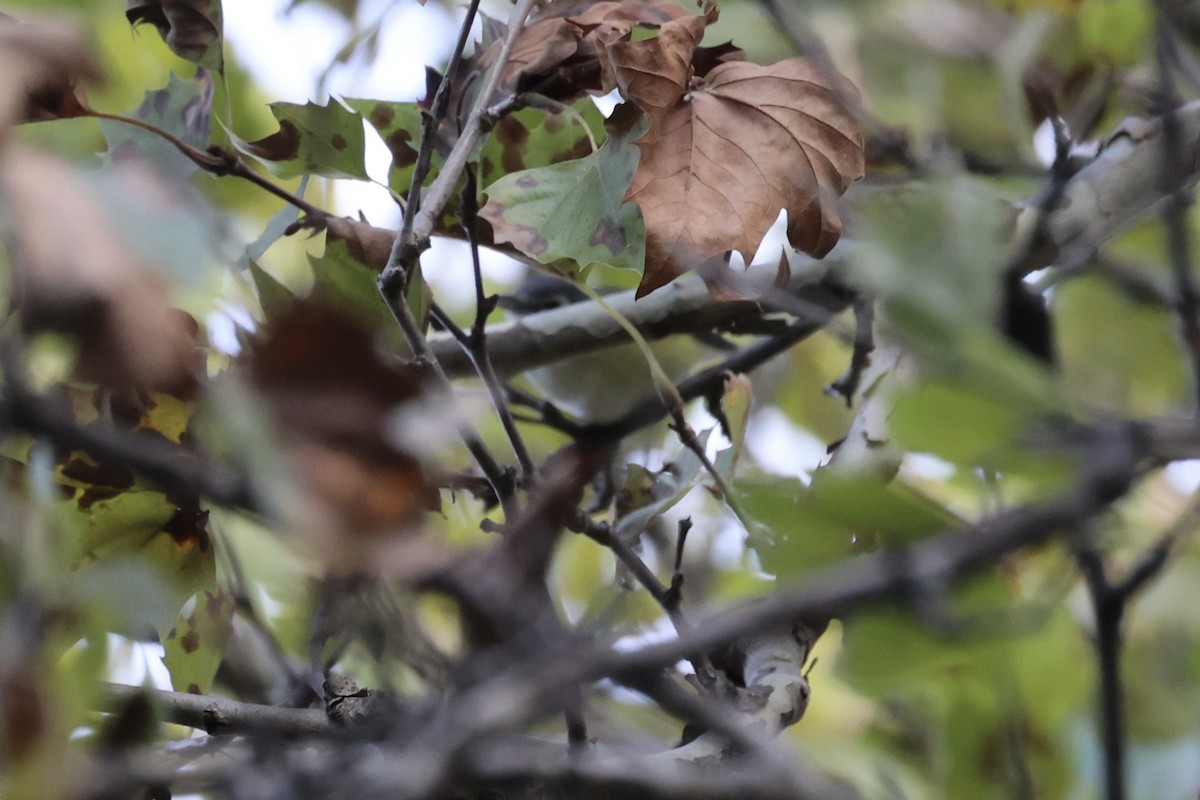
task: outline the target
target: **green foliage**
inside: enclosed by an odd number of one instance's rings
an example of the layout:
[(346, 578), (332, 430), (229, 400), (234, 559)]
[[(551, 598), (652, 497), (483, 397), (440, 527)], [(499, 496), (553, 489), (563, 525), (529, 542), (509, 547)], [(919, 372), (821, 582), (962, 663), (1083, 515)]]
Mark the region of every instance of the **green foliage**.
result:
[[(1148, 117), (1156, 14), (1169, 15), (1185, 64), (1195, 38), (1174, 6), (1129, 0), (729, 3), (710, 13), (655, 0), (543, 5), (520, 35), (484, 121), (468, 116), (504, 27), (492, 20), (453, 78), (452, 113), (434, 126), (425, 188), (440, 180), (459, 137), (481, 131), (466, 153), (478, 196), (459, 175), (431, 233), (480, 244), (600, 284), (659, 291), (708, 256), (708, 288), (741, 311), (727, 327), (689, 321), (687, 331), (724, 335), (736, 349), (777, 333), (796, 306), (738, 284), (725, 259), (786, 208), (791, 242), (821, 255), (845, 234), (822, 268), (786, 252), (784, 261), (834, 295), (849, 286), (874, 302), (874, 352), (849, 400), (828, 391), (867, 344), (847, 312), (746, 379), (708, 382), (704, 394), (719, 422), (693, 423), (718, 476), (660, 425), (641, 441), (608, 442), (597, 419), (575, 428), (458, 369), (452, 392), (398, 327), (378, 285), (394, 232), (332, 215), (336, 181), (368, 181), (366, 122), (392, 155), (386, 189), (399, 208), (409, 198), (430, 99), (268, 102), (227, 45), (219, 0), (129, 0), (125, 10), (65, 0), (49, 4), (92, 32), (97, 49), (38, 46), (22, 27), (0, 30), (0, 61), (29, 68), (31, 77), (0, 77), (0, 361), (0, 795), (79, 797), (78, 763), (121, 771), (125, 752), (107, 743), (99, 685), (111, 676), (109, 634), (160, 642), (174, 689), (278, 705), (311, 703), (313, 668), (391, 690), (434, 717), (512, 666), (506, 648), (535, 634), (509, 601), (544, 594), (581, 655), (597, 640), (637, 649), (675, 623), (683, 637), (718, 604), (817, 596), (861, 565), (894, 565), (883, 600), (839, 608), (808, 664), (812, 705), (783, 740), (868, 798), (1101, 797), (1094, 621), (1073, 549), (1092, 544), (1117, 583), (1168, 530), (1176, 537), (1161, 572), (1125, 606), (1123, 661), (1133, 799), (1184, 797), (1175, 762), (1200, 739), (1200, 613), (1192, 599), (1200, 563), (1189, 544), (1197, 506), (1152, 456), (1130, 464), (1135, 490), (1092, 519), (1066, 519), (1046, 544), (993, 553), (969, 578), (952, 585), (927, 578), (946, 559), (989, 539), (991, 520), (1035, 515), (1065, 497), (1084, 505), (1112, 487), (1067, 494), (1092, 469), (1079, 444), (1116, 421), (1171, 422), (1193, 438), (1194, 390), (1166, 239), (1154, 217), (1069, 267), (1022, 246), (1013, 203), (1038, 204), (1048, 180), (1030, 141), (1049, 114), (1101, 133), (1125, 115)], [(446, 314), (470, 331), (475, 308), (456, 308), (449, 287), (475, 301), (473, 263), (424, 258), (408, 265), (405, 300), (419, 334), (446, 343)], [(682, 725), (659, 707), (589, 680), (579, 683), (590, 738), (674, 745)], [(1005, 271), (1024, 261), (1052, 321), (1054, 364), (1040, 362), (1003, 336)], [(349, 1), (332, 4), (354, 29), (337, 58), (373, 50), (383, 22)], [(581, 392), (615, 381), (625, 355), (613, 348), (558, 382)], [(268, 681), (239, 675), (246, 628), (263, 640)], [(818, 40), (859, 85), (791, 57)], [(760, 436), (767, 413), (796, 427), (803, 455)], [(572, 434), (597, 447), (586, 467), (608, 479), (573, 483)], [(514, 412), (529, 466), (492, 408), (498, 401)], [(386, 749), (440, 730), (435, 717), (378, 744)], [(551, 740), (564, 734), (556, 716), (513, 726)], [(625, 101), (605, 120), (590, 97), (612, 89)], [(640, 558), (668, 596), (654, 598), (630, 559)], [(914, 565), (908, 548), (935, 542), (944, 550)], [(581, 407), (546, 382), (548, 398), (571, 415)], [(511, 290), (485, 268), (484, 296)], [(157, 748), (169, 734), (152, 714), (146, 724)], [(222, 314), (237, 321), (228, 349), (219, 333)], [(752, 686), (732, 715), (763, 700)], [(480, 447), (501, 463), (487, 476)], [(786, 477), (766, 467), (791, 457)], [(1147, 124), (1125, 139), (1157, 136)]]
[(614, 267), (642, 269), (645, 257), (645, 230), (637, 204), (624, 202), (624, 194), (638, 162), (638, 150), (632, 143), (643, 131), (640, 127), (611, 133), (604, 145), (594, 153), (572, 161), (512, 172), (490, 184), (487, 190), (489, 200), (480, 215), (492, 224), (497, 241), (510, 243), (543, 263), (549, 264), (562, 259), (569, 259), (583, 266), (598, 262)]
[(312, 102), (302, 105), (281, 102), (269, 104), (271, 111), (279, 123), (279, 131), (263, 139), (248, 143), (238, 142), (239, 149), (263, 162), (274, 173), (282, 179), (311, 174), (334, 178), (367, 179), (364, 161), (365, 136), (360, 115), (343, 107), (334, 100), (323, 106)]

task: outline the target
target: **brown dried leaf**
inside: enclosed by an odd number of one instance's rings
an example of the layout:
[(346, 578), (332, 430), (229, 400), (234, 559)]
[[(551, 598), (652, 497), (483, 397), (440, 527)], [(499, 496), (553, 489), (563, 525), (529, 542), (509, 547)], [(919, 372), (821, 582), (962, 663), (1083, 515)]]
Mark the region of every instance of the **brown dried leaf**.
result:
[(329, 217), (323, 221), (330, 241), (345, 240), (350, 255), (357, 261), (377, 271), (382, 271), (390, 255), (396, 235), (394, 230), (378, 228), (367, 223), (346, 217)]
[(126, 0), (126, 17), (131, 25), (136, 26), (143, 23), (148, 23), (154, 26), (172, 51), (184, 59), (216, 72), (223, 72), (223, 20), (220, 0)]
[(76, 84), (79, 79), (99, 80), (101, 76), (98, 64), (82, 33), (77, 27), (61, 22), (48, 21), (36, 23), (19, 22), (6, 15), (0, 15), (0, 129), (19, 121), (39, 120), (86, 115), (89, 111), (76, 93)]
[[(614, 87), (601, 54), (607, 45), (628, 38), (634, 26), (657, 27), (671, 20), (691, 16), (686, 10), (670, 0), (606, 0), (602, 2), (563, 2), (551, 4), (529, 22), (517, 37), (502, 75), (501, 85), (516, 91), (536, 90), (541, 94), (566, 102), (588, 92), (608, 93)], [(486, 69), (499, 47), (499, 42), (480, 60), (479, 68)]]
[(296, 302), (290, 313), (275, 322), (267, 336), (249, 352), (249, 381), (264, 394), (277, 422), (293, 475), (303, 492), (305, 531), (333, 566), (348, 569), (384, 569), (391, 574), (412, 574), (444, 551), (416, 534), (414, 524), (424, 512), (439, 508), (439, 493), (428, 481), (415, 452), (389, 435), (396, 410), (421, 398), (425, 375), (417, 369), (384, 362), (369, 333), (348, 317), (316, 302)]
[(644, 295), (704, 261), (734, 249), (750, 257), (781, 210), (789, 212), (788, 238), (794, 247), (821, 258), (841, 236), (837, 199), (864, 172), (862, 138), (856, 118), (843, 104), (843, 96), (854, 91), (847, 81), (797, 57), (767, 67), (739, 61), (722, 61), (701, 77), (694, 68), (693, 57), (706, 25), (715, 20), (715, 8), (706, 14), (668, 22), (655, 40), (615, 43), (607, 49), (620, 91), (645, 111), (652, 125), (638, 142), (642, 157), (625, 198), (640, 206), (647, 230), (647, 262), (639, 294)]
[[(169, 288), (160, 272), (142, 263), (116, 232), (119, 228), (83, 175), (58, 158), (35, 150), (12, 152), (0, 167), (0, 186), (7, 202), (14, 284), (13, 305), (27, 330), (55, 330), (73, 336), (80, 344), (79, 377), (122, 389), (131, 384), (141, 389), (186, 396), (194, 391), (204, 363), (196, 348), (197, 327), (193, 318), (170, 307)], [(123, 165), (114, 174), (131, 185), (130, 196), (140, 197), (145, 203), (166, 204), (172, 201), (154, 174), (134, 165)]]

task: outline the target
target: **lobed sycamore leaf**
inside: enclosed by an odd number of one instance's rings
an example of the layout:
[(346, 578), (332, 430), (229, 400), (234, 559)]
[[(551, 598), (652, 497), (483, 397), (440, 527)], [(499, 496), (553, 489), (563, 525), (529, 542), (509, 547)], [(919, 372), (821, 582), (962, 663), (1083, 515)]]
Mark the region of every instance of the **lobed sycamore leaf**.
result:
[[(205, 150), (209, 144), (214, 83), (211, 73), (201, 68), (193, 79), (181, 78), (172, 73), (166, 86), (160, 89), (147, 91), (141, 104), (125, 116), (142, 121), (200, 150)], [(109, 157), (114, 160), (144, 158), (159, 168), (164, 168), (177, 175), (187, 176), (199, 169), (194, 162), (179, 152), (176, 147), (158, 135), (122, 122), (100, 118), (99, 123), (108, 144)]]
[[(125, 465), (97, 461), (82, 450), (55, 450), (47, 475), (57, 492), (54, 518), (76, 534), (64, 565), (81, 573), (91, 565), (119, 565), (135, 559), (154, 569), (165, 592), (162, 602), (143, 608), (143, 619), (163, 639), (167, 634), (179, 609), (196, 592), (215, 591), (216, 573), (215, 555), (208, 529), (208, 512), (184, 492), (164, 492), (148, 485)], [(163, 393), (120, 393), (77, 386), (61, 386), (42, 398), (82, 428), (117, 428), (148, 445), (165, 442), (179, 445), (188, 442), (195, 403)], [(31, 473), (42, 466), (30, 466), (34, 443), (32, 437), (11, 437), (0, 442), (0, 460), (13, 481), (37, 480)], [(143, 638), (149, 630), (122, 631)]]
[(594, 152), (593, 142), (604, 141), (604, 118), (590, 100), (583, 99), (570, 106), (558, 106), (550, 108), (526, 108), (503, 116), (491, 130), (480, 152), (479, 185), (485, 189), (501, 177), (520, 171), (583, 158)]
[(625, 197), (639, 205), (648, 231), (646, 269), (638, 294), (645, 295), (702, 262), (735, 250), (751, 256), (782, 209), (789, 213), (788, 239), (795, 248), (821, 258), (841, 236), (837, 199), (864, 172), (860, 126), (843, 100), (852, 90), (847, 81), (804, 59), (793, 58), (768, 66), (716, 58), (705, 74), (696, 69), (697, 46), (707, 25), (716, 19), (715, 6), (705, 15), (669, 21), (654, 40), (614, 43), (607, 50), (618, 88), (649, 116), (650, 129), (637, 143), (643, 155)]
[(278, 177), (289, 178), (305, 174), (313, 174), (331, 178), (369, 179), (364, 164), (365, 138), (361, 117), (357, 111), (347, 109), (333, 100), (324, 107), (310, 101), (304, 105), (281, 102), (272, 103), (269, 107), (280, 124), (280, 131), (257, 141), (248, 143), (234, 139), (235, 147), (261, 161)]
[(638, 207), (624, 201), (623, 195), (636, 166), (638, 153), (632, 142), (641, 128), (628, 124), (629, 110), (613, 114), (620, 127), (609, 126), (609, 138), (597, 152), (581, 159), (508, 174), (488, 187), (488, 201), (479, 214), (492, 225), (495, 242), (507, 244), (545, 264), (568, 258), (584, 266), (594, 263), (626, 268), (641, 268), (644, 258), (644, 229)]
[(132, 26), (149, 23), (156, 28), (172, 52), (189, 61), (207, 69), (224, 74), (223, 41), (223, 20), (221, 0), (126, 0), (126, 17)]
[[(345, 100), (346, 104), (360, 114), (373, 126), (391, 153), (392, 159), (387, 184), (398, 196), (407, 197), (417, 159), (420, 144), (423, 108), (420, 103), (382, 101), (352, 98)], [(444, 123), (436, 135), (429, 177), (436, 175), (452, 147), (455, 137)]]

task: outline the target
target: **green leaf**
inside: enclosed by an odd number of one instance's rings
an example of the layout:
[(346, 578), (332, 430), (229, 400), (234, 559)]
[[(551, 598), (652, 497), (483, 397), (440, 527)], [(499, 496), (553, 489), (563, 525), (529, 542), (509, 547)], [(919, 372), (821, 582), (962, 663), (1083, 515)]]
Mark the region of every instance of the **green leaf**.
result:
[(285, 314), (295, 301), (295, 296), (280, 282), (261, 267), (254, 259), (247, 257), (247, 264), (253, 280), (263, 314), (268, 321), (275, 319)]
[(770, 532), (772, 541), (756, 545), (764, 570), (781, 578), (794, 577), (860, 552), (902, 545), (959, 524), (959, 520), (951, 513), (904, 484), (871, 475), (840, 474), (830, 469), (818, 470), (808, 488), (793, 478), (741, 480), (735, 485), (744, 509)]
[[(142, 121), (201, 151), (208, 147), (211, 134), (211, 113), (214, 85), (211, 73), (199, 69), (193, 79), (185, 79), (171, 73), (166, 86), (160, 89), (147, 91), (141, 104), (124, 116)], [(188, 176), (199, 168), (172, 144), (160, 136), (129, 124), (100, 118), (99, 124), (107, 142), (109, 158), (117, 162), (138, 157), (174, 175)]]
[(278, 102), (269, 106), (280, 126), (279, 131), (263, 139), (249, 143), (233, 139), (238, 149), (258, 159), (280, 178), (290, 178), (305, 174), (313, 174), (331, 178), (369, 179), (364, 164), (365, 138), (361, 116), (356, 111), (347, 109), (334, 100), (324, 107), (311, 102), (302, 106), (290, 103)]
[[(389, 172), (388, 184), (392, 191), (403, 197), (407, 197), (417, 159), (421, 136), (422, 108), (415, 102), (394, 102), (365, 99), (347, 99), (343, 101), (356, 111), (373, 126), (392, 154), (392, 161)], [(429, 178), (434, 177), (443, 165), (453, 143), (439, 138), (432, 154)]]
[(1167, 311), (1132, 300), (1100, 277), (1083, 276), (1056, 288), (1053, 302), (1063, 371), (1068, 389), (1089, 406), (1122, 415), (1141, 416), (1170, 413), (1186, 403), (1189, 390), (1187, 370), (1175, 333), (1175, 316)]
[(991, 466), (989, 458), (1012, 449), (1025, 426), (1025, 414), (1002, 400), (961, 384), (942, 380), (932, 380), (910, 391), (900, 393), (890, 419), (891, 431), (896, 442), (908, 450), (932, 453), (953, 463), (966, 466)]
[(583, 266), (598, 264), (641, 270), (645, 261), (645, 227), (637, 204), (622, 202), (640, 155), (633, 141), (641, 135), (644, 122), (624, 131), (610, 130), (608, 139), (598, 152), (581, 159), (508, 174), (487, 188), (488, 201), (479, 215), (491, 223), (497, 243), (508, 243), (544, 264), (567, 258)]
[[(659, 517), (677, 503), (696, 486), (702, 476), (702, 463), (690, 449), (682, 448), (673, 460), (660, 471), (652, 472), (637, 464), (630, 464), (625, 486), (621, 487), (626, 506), (619, 508), (619, 514), (615, 527), (616, 535), (626, 541), (631, 541), (642, 534)], [(712, 430), (702, 431), (698, 436), (702, 446), (706, 446)]]
[(364, 323), (372, 330), (399, 338), (397, 326), (379, 292), (376, 280), (378, 273), (353, 257), (345, 240), (327, 240), (324, 253), (319, 257), (309, 256), (309, 262), (314, 274), (314, 284), (311, 297), (328, 301), (342, 308)]
[[(215, 558), (207, 527), (208, 513), (186, 500), (179, 500), (146, 485), (128, 467), (97, 462), (81, 450), (54, 453), (50, 478), (59, 498), (53, 507), (59, 521), (77, 535), (70, 568), (135, 556), (151, 563), (174, 596), (175, 609), (194, 593), (215, 583)], [(86, 427), (93, 425), (108, 427), (98, 408), (105, 406), (108, 414), (119, 415), (130, 434), (147, 439), (179, 443), (187, 436), (194, 405), (165, 394), (151, 394), (139, 407), (129, 408), (99, 390), (70, 389), (76, 424)], [(13, 438), (0, 443), (0, 457), (10, 460), (14, 476), (32, 481), (34, 468), (25, 466), (38, 459), (29, 438)], [(163, 618), (162, 629), (171, 621)]]
[(1080, 36), (1085, 48), (1093, 54), (1120, 66), (1133, 66), (1145, 56), (1151, 41), (1153, 20), (1152, 7), (1139, 0), (1091, 0), (1082, 4), (1078, 17)]
[(604, 119), (590, 99), (585, 98), (572, 105), (549, 109), (527, 108), (505, 116), (493, 127), (481, 151), (480, 158), (479, 185), (485, 189), (504, 176), (516, 172), (584, 158), (596, 151), (593, 142), (604, 141)]
[(177, 691), (199, 694), (206, 693), (210, 689), (220, 663), (229, 634), (235, 605), (233, 597), (223, 590), (205, 590), (196, 594), (184, 609), (175, 626), (164, 639), (164, 663), (171, 674), (172, 684)]

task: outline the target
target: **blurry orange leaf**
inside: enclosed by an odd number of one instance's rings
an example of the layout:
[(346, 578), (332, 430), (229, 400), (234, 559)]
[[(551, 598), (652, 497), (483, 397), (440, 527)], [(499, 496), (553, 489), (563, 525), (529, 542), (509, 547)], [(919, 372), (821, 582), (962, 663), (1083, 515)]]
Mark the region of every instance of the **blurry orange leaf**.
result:
[(0, 127), (19, 121), (32, 121), (85, 115), (90, 112), (75, 91), (78, 79), (99, 80), (99, 67), (81, 32), (74, 27), (58, 22), (29, 23), (16, 21), (6, 15), (0, 15)]
[[(143, 263), (118, 233), (119, 226), (86, 177), (56, 157), (26, 149), (6, 159), (0, 167), (0, 186), (8, 205), (12, 232), (13, 306), (21, 312), (22, 323), (28, 330), (55, 330), (73, 336), (80, 345), (79, 377), (122, 388), (131, 384), (145, 390), (161, 390), (183, 395), (194, 390), (204, 362), (196, 347), (198, 332), (195, 320), (171, 307), (168, 284), (160, 272)], [(131, 175), (134, 166), (122, 168), (150, 202), (167, 202), (153, 175)]]
[(263, 393), (277, 422), (292, 471), (307, 504), (306, 526), (330, 561), (360, 569), (378, 565), (379, 546), (392, 555), (402, 553), (403, 568), (410, 568), (436, 548), (410, 533), (410, 528), (424, 512), (439, 508), (439, 494), (426, 478), (418, 457), (420, 448), (391, 434), (396, 412), (422, 398), (425, 373), (414, 367), (386, 362), (368, 332), (341, 312), (311, 301), (300, 301), (272, 326), (266, 339), (252, 349), (248, 366), (250, 382)]
[(364, 222), (345, 217), (329, 217), (322, 221), (328, 232), (329, 241), (345, 241), (351, 256), (357, 261), (377, 272), (382, 271), (390, 255), (396, 235), (394, 230), (378, 228)]

